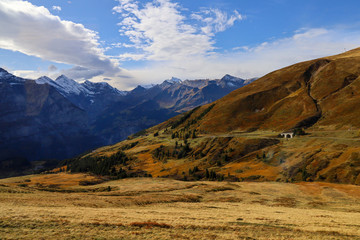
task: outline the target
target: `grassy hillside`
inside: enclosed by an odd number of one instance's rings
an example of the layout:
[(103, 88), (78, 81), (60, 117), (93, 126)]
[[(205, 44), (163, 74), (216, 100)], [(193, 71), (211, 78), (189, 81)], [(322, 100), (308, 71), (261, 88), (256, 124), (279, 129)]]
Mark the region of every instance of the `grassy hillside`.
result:
[(312, 127), (316, 129), (326, 129), (330, 130), (339, 129), (346, 130), (351, 127), (360, 128), (359, 120), (360, 112), (355, 110), (359, 107), (360, 99), (358, 94), (360, 86), (360, 63), (359, 48), (340, 55), (299, 63), (273, 72), (244, 87), (234, 91), (216, 102), (215, 106), (204, 119), (198, 123), (204, 131), (215, 133), (236, 130), (247, 130), (260, 129), (282, 131), (296, 127)]

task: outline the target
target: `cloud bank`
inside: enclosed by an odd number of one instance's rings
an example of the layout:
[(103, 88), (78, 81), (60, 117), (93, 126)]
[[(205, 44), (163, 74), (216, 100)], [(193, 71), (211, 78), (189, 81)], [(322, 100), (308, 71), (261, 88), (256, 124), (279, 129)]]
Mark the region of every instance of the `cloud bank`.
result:
[[(146, 61), (140, 68), (133, 67), (130, 71), (134, 78), (145, 84), (159, 82), (172, 76), (184, 79), (209, 78), (220, 78), (227, 73), (245, 78), (258, 77), (275, 70), (298, 62), (340, 53), (347, 49), (358, 47), (360, 40), (360, 32), (337, 28), (304, 28), (296, 30), (291, 37), (279, 38), (249, 46), (238, 46), (226, 51), (216, 48), (216, 34), (227, 30), (240, 21), (245, 20), (246, 16), (241, 15), (237, 10), (230, 12), (225, 12), (218, 9), (207, 9), (203, 8), (196, 12), (191, 12), (173, 1), (169, 0), (155, 0), (142, 4), (134, 0), (118, 0), (118, 6), (114, 7), (113, 11), (120, 16), (119, 33), (129, 41), (115, 44), (124, 52), (119, 56), (119, 60)], [(237, 33), (236, 38), (241, 39), (241, 33)]]
[(232, 26), (235, 21), (244, 19), (236, 10), (232, 15), (228, 16), (228, 14), (217, 9), (204, 10), (193, 14), (188, 18), (181, 11), (180, 5), (169, 0), (155, 0), (144, 5), (132, 0), (118, 0), (119, 5), (113, 8), (113, 11), (121, 15), (121, 20), (119, 23), (121, 35), (127, 37), (129, 42), (122, 45), (129, 52), (119, 55), (120, 59), (125, 60), (145, 60), (168, 61), (183, 61), (190, 58), (211, 55), (215, 44), (214, 38), (215, 33), (223, 31)]
[(308, 28), (310, 29), (300, 29), (294, 32), (292, 36), (265, 42), (252, 46), (239, 46), (235, 48), (230, 52), (216, 53), (210, 56), (194, 58), (179, 63), (174, 61), (165, 62), (153, 62), (146, 68), (131, 70), (132, 74), (138, 79), (149, 79), (146, 83), (150, 83), (169, 78), (169, 74), (184, 79), (208, 78), (212, 79), (216, 78), (220, 78), (227, 73), (236, 76), (244, 78), (260, 77), (270, 72), (295, 63), (341, 53), (347, 50), (359, 47), (360, 37), (360, 31), (351, 31), (344, 29)]
[[(35, 71), (13, 71), (20, 76), (34, 78), (44, 75), (54, 78), (61, 73), (78, 80), (87, 79), (94, 81), (107, 81), (115, 87), (126, 90), (140, 84), (158, 83), (173, 76), (183, 79), (213, 78), (221, 78), (225, 73), (245, 78), (260, 77), (269, 72), (298, 62), (340, 53), (359, 46), (360, 38), (360, 31), (350, 26), (318, 28), (302, 28), (295, 31), (291, 36), (264, 41), (260, 39), (258, 44), (247, 46), (239, 45), (230, 50), (217, 49), (216, 37), (219, 32), (225, 31), (247, 18), (237, 11), (227, 12), (217, 9), (208, 9), (202, 8), (193, 12), (170, 0), (149, 0), (144, 4), (134, 0), (118, 0), (113, 2), (117, 4), (113, 11), (120, 19), (118, 25), (119, 31), (123, 38), (121, 42), (109, 44), (109, 48), (116, 48), (117, 53), (115, 57), (117, 62), (104, 54), (105, 50), (100, 46), (100, 40), (97, 33), (86, 28), (82, 25), (63, 20), (51, 14), (47, 8), (35, 6), (27, 1), (13, 0), (0, 0), (0, 26), (5, 26), (0, 28), (0, 48), (17, 51), (47, 60), (74, 65), (68, 70), (59, 69), (55, 66), (49, 66), (48, 72)], [(129, 70), (118, 68), (117, 61), (124, 62), (131, 60)], [(241, 34), (248, 34), (238, 32), (233, 37), (241, 40)], [(240, 24), (250, 24), (245, 21)], [(137, 61), (142, 62), (137, 66)]]
[[(101, 72), (105, 73), (110, 76), (117, 74), (120, 70), (115, 61), (105, 56), (104, 51), (99, 44), (99, 38), (97, 33), (86, 28), (81, 24), (77, 24), (70, 21), (65, 21), (56, 16), (52, 15), (45, 7), (36, 6), (27, 1), (13, 0), (0, 0), (0, 25), (5, 27), (0, 27), (0, 48), (21, 52), (29, 55), (56, 62), (69, 64), (89, 69), (97, 74)], [(53, 10), (62, 10), (54, 5)], [(90, 76), (87, 71), (87, 77), (92, 77)]]

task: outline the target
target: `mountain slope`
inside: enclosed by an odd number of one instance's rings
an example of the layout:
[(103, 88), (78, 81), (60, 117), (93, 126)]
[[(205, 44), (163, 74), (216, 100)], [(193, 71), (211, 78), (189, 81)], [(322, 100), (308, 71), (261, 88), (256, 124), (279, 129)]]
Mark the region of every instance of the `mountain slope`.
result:
[(87, 113), (89, 117), (89, 121), (93, 121), (103, 110), (106, 107), (118, 101), (128, 93), (126, 92), (117, 90), (117, 89), (112, 87), (107, 83), (103, 82), (95, 83), (88, 81), (83, 82), (85, 83), (79, 83), (63, 75), (61, 75), (54, 81), (48, 77), (44, 76), (36, 80), (36, 84), (48, 84), (54, 87), (57, 91), (74, 104), (80, 108), (84, 109)]
[(0, 124), (1, 138), (0, 151), (1, 153), (0, 160), (5, 160), (15, 158), (24, 158), (28, 160), (35, 160), (52, 158), (56, 158), (60, 159), (78, 154), (88, 149), (96, 146), (93, 141), (93, 137), (88, 133), (88, 123), (86, 113), (68, 100), (63, 96), (53, 87), (47, 84), (39, 85), (35, 81), (18, 78), (2, 70), (0, 71), (7, 77), (0, 77)]
[[(300, 63), (275, 71), (233, 92), (211, 104), (199, 107), (147, 130), (141, 136), (110, 146), (99, 149), (88, 155), (65, 162), (70, 170), (77, 171), (73, 164), (79, 161), (85, 164), (90, 159), (110, 159), (120, 151), (124, 151), (131, 161), (115, 164), (115, 171), (126, 171), (128, 176), (134, 174), (150, 174), (155, 177), (171, 177), (179, 179), (219, 179), (254, 181), (321, 181), (360, 184), (360, 152), (359, 117), (360, 98), (358, 94), (360, 86), (360, 48), (338, 55)], [(292, 139), (284, 139), (277, 136), (284, 131), (293, 131), (299, 134), (303, 131), (298, 129), (304, 129), (307, 135), (299, 135)]]
[(318, 127), (345, 129), (352, 126), (360, 128), (360, 123), (356, 119), (360, 117), (358, 112), (353, 110), (357, 108), (360, 100), (357, 95), (360, 82), (359, 76), (360, 72), (358, 68), (360, 63), (360, 58), (351, 56), (345, 57), (341, 55), (300, 63), (271, 73), (249, 85), (235, 91), (218, 101), (212, 111), (200, 122), (203, 130), (211, 132), (225, 132), (230, 130), (268, 129), (280, 131), (298, 127), (311, 127), (314, 123)]
[(176, 78), (169, 79), (160, 84), (147, 88), (139, 86), (115, 102), (107, 106), (99, 115), (92, 124), (94, 133), (102, 138), (105, 144), (112, 144), (124, 139), (130, 135), (142, 130), (160, 123), (180, 113), (198, 106), (212, 102), (224, 96), (232, 91), (249, 83), (252, 80), (245, 80), (227, 75), (223, 79), (215, 80), (190, 80), (182, 81)]

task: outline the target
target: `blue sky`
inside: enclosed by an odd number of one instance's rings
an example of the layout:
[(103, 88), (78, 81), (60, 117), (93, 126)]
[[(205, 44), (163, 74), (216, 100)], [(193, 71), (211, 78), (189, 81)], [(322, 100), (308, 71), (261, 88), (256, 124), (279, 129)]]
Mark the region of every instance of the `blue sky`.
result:
[(242, 78), (258, 77), (277, 69), (301, 61), (339, 53), (360, 46), (360, 2), (356, 0), (231, 0), (136, 0), (31, 0), (27, 1), (15, 0), (0, 0), (0, 66), (20, 76), (34, 78), (45, 75), (55, 78), (62, 73), (79, 81), (86, 79), (93, 81), (106, 81), (121, 89), (129, 89), (139, 84), (157, 83), (173, 76), (183, 79), (210, 78), (219, 78), (228, 73)]

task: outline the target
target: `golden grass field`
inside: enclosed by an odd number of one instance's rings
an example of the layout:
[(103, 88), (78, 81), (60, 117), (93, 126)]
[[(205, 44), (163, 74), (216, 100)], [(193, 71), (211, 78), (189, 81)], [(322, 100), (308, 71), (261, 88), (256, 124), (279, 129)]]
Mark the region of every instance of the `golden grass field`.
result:
[(159, 178), (135, 178), (104, 182), (90, 186), (79, 186), (80, 181), (99, 181), (96, 177), (83, 174), (58, 173), (47, 175), (34, 175), (0, 180), (0, 239), (360, 239), (360, 186), (314, 182), (310, 183), (246, 182), (210, 182), (206, 181), (190, 182)]

